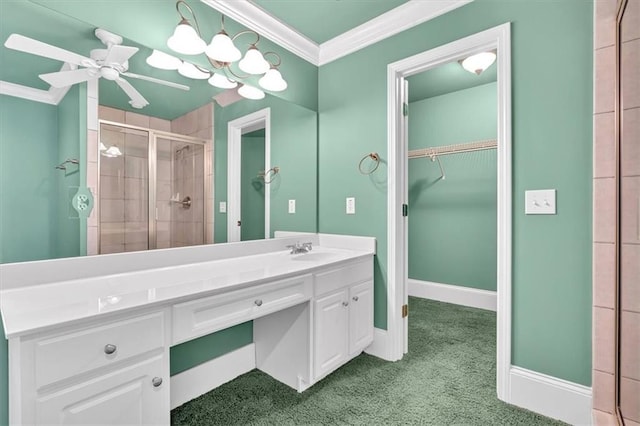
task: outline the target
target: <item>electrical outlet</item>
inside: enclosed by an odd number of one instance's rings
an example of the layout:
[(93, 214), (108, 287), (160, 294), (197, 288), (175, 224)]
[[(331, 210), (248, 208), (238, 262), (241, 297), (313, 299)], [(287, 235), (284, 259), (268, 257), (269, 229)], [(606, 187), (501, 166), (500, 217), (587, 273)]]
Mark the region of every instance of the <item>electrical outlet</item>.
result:
[(531, 190), (525, 191), (525, 214), (529, 215), (534, 214), (556, 214), (556, 189), (551, 189), (549, 190)]
[(221, 201), (219, 204), (219, 212), (222, 213), (226, 213), (227, 211), (227, 205), (225, 201)]
[(294, 214), (296, 211), (296, 200), (294, 199), (288, 201), (288, 213), (290, 214)]
[(355, 214), (355, 197), (349, 197), (347, 198), (346, 199), (346, 214)]

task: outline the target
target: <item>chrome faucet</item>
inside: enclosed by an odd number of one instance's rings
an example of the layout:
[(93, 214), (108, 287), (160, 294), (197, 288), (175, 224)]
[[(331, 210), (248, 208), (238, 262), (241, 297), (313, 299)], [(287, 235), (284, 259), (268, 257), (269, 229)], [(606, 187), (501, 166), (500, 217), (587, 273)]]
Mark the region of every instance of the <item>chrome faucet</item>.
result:
[(302, 243), (297, 242), (295, 245), (287, 245), (286, 247), (291, 249), (291, 250), (290, 254), (294, 254), (307, 253), (307, 252), (312, 250), (312, 243), (310, 242), (300, 244)]

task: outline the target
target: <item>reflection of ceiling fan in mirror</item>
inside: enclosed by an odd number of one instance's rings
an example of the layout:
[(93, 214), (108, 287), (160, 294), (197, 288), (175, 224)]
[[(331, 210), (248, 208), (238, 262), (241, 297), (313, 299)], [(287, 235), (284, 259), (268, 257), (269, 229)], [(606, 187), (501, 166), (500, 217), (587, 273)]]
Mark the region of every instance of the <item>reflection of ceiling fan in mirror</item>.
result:
[(129, 104), (135, 108), (142, 108), (150, 103), (122, 76), (144, 80), (183, 90), (189, 90), (188, 86), (128, 72), (128, 61), (139, 49), (135, 47), (121, 45), (123, 38), (99, 28), (95, 32), (96, 37), (106, 45), (107, 49), (92, 49), (88, 58), (83, 56), (49, 44), (17, 34), (11, 34), (5, 43), (5, 47), (24, 52), (64, 62), (70, 65), (73, 69), (38, 75), (42, 80), (57, 88), (66, 87), (93, 79), (104, 78), (115, 82), (127, 95), (130, 99)]

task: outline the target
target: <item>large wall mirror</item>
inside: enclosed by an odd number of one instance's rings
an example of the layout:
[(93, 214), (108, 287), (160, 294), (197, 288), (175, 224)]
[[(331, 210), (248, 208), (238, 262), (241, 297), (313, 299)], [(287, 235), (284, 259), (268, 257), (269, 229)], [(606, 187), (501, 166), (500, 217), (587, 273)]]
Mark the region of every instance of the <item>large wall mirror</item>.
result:
[[(238, 197), (243, 201), (242, 240), (269, 237), (277, 230), (317, 231), (317, 112), (289, 100), (290, 95), (268, 94), (261, 100), (243, 99), (230, 91), (211, 86), (206, 79), (186, 78), (175, 71), (152, 68), (146, 60), (158, 46), (170, 36), (178, 19), (173, 1), (160, 1), (151, 8), (147, 1), (127, 1), (127, 12), (108, 6), (108, 2), (2, 2), (0, 17), (0, 78), (2, 90), (0, 102), (0, 263), (27, 261), (91, 254), (92, 232), (96, 233), (98, 254), (227, 242), (227, 202), (233, 195), (228, 193), (228, 123), (263, 110), (269, 110), (269, 158), (265, 162), (265, 127), (243, 133)], [(96, 140), (87, 135), (87, 124), (96, 118), (91, 116), (91, 83), (72, 84), (68, 90), (54, 89), (38, 75), (60, 72), (64, 62), (6, 46), (21, 46), (25, 41), (19, 38), (8, 41), (12, 33), (90, 58), (92, 50), (108, 48), (95, 31), (98, 26), (110, 33), (123, 36), (121, 44), (139, 49), (128, 60), (128, 72), (150, 78), (121, 75), (125, 83), (99, 77)], [(82, 187), (95, 187), (94, 216), (87, 219), (72, 205)], [(148, 105), (138, 109), (127, 91), (128, 83), (148, 101)], [(137, 10), (147, 10), (148, 14), (135, 21), (117, 16)], [(198, 1), (193, 7), (200, 14), (211, 13), (218, 20), (219, 14)], [(296, 93), (306, 90), (293, 80), (289, 89)], [(290, 214), (290, 200), (295, 200), (296, 210)], [(153, 78), (167, 82), (159, 85)], [(92, 166), (91, 158), (100, 159)]]

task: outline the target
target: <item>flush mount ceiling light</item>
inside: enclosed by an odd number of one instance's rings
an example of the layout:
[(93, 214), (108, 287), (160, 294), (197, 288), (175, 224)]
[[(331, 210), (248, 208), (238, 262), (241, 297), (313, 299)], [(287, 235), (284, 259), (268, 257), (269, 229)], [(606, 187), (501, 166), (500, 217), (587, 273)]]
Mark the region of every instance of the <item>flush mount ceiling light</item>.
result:
[(490, 51), (488, 52), (483, 52), (476, 54), (470, 56), (462, 60), (458, 61), (464, 69), (474, 74), (479, 75), (488, 68), (495, 62), (497, 56), (495, 51)]
[[(209, 84), (224, 89), (237, 87), (237, 83), (251, 76), (262, 76), (257, 83), (264, 89), (275, 92), (285, 90), (288, 86), (277, 68), (281, 65), (281, 57), (276, 53), (271, 51), (262, 53), (257, 46), (261, 39), (259, 34), (251, 30), (241, 31), (231, 37), (224, 29), (224, 15), (221, 16), (221, 30), (215, 34), (208, 45), (203, 40), (197, 19), (193, 10), (184, 0), (177, 0), (176, 9), (181, 19), (174, 32), (167, 42), (168, 47), (175, 52), (187, 55), (196, 55), (204, 53), (208, 61), (214, 69), (221, 71), (215, 73), (193, 64), (181, 65), (178, 69), (180, 73), (192, 78), (208, 78)], [(248, 46), (243, 58), (242, 52), (235, 46), (234, 41), (244, 35), (249, 35), (255, 38)], [(245, 85), (238, 90), (248, 94), (249, 99), (260, 99), (264, 98), (264, 92), (254, 87)], [(182, 7), (190, 13), (193, 23), (183, 14)], [(183, 74), (181, 68), (189, 68), (189, 75)], [(265, 57), (274, 58), (273, 62), (268, 61)], [(151, 59), (152, 55), (148, 59), (148, 63), (153, 66)], [(201, 75), (204, 77), (191, 77), (191, 75)], [(242, 90), (245, 86), (249, 88)]]

